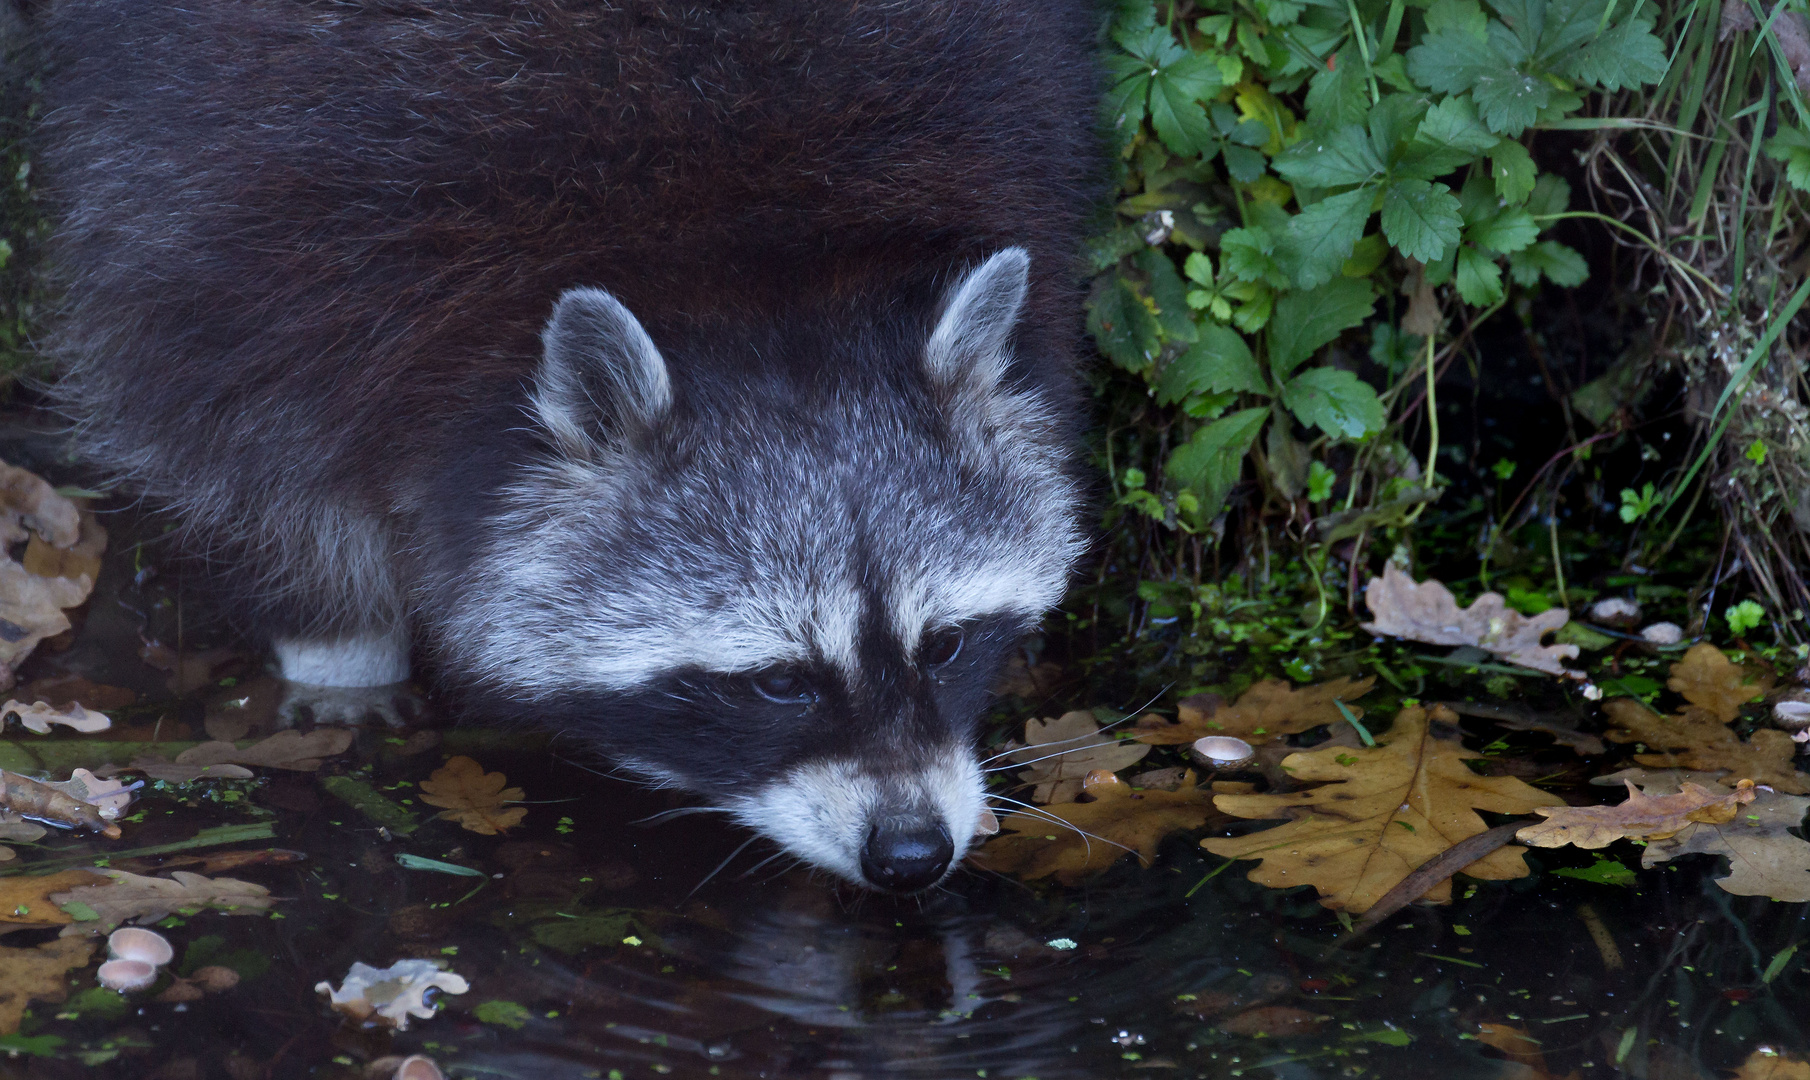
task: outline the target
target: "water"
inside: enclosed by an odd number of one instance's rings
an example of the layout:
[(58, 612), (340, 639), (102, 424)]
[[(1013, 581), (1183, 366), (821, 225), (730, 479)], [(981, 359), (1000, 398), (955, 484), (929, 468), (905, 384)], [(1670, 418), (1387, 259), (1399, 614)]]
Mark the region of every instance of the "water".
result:
[[(319, 773), (259, 769), (259, 779), (147, 789), (120, 842), (55, 832), (0, 872), (50, 859), (110, 855), (113, 866), (149, 875), (185, 870), (258, 882), (280, 898), (273, 916), (197, 912), (165, 922), (182, 975), (210, 963), (235, 969), (239, 985), (184, 1004), (157, 1003), (167, 979), (127, 998), (95, 989), (93, 963), (72, 972), (66, 1001), (33, 1003), (17, 1034), (0, 1038), (0, 1077), (132, 1075), (162, 1080), (390, 1076), (400, 1054), (428, 1054), (451, 1076), (477, 1078), (1034, 1077), (1517, 1078), (1623, 1076), (1664, 1080), (1725, 1075), (1761, 1046), (1804, 1051), (1809, 957), (1780, 954), (1806, 936), (1806, 906), (1727, 896), (1707, 881), (1714, 861), (1692, 856), (1624, 888), (1549, 877), (1541, 869), (1589, 862), (1558, 851), (1529, 854), (1536, 875), (1518, 882), (1459, 884), (1452, 907), (1411, 909), (1340, 949), (1341, 927), (1309, 894), (1261, 889), (1184, 837), (1172, 838), (1149, 870), (1131, 861), (1070, 890), (964, 871), (935, 893), (904, 900), (858, 893), (792, 866), (707, 813), (649, 819), (686, 801), (606, 776), (571, 743), (480, 724), (426, 736), (372, 729)], [(67, 672), (143, 694), (107, 735), (9, 739), (10, 767), (93, 765), (224, 733), (253, 738), (270, 729), (270, 688), (257, 657), (239, 651), (173, 571), (142, 575), (159, 561), (154, 525), (116, 513), (108, 569), (71, 648), (38, 655), (21, 681)], [(381, 966), (412, 957), (439, 961), (470, 982), (466, 994), (438, 996), (439, 1013), (398, 1033), (347, 1024), (314, 988), (360, 962)], [(483, 837), (434, 818), (415, 787), (452, 754), (466, 754), (525, 790), (528, 818), (507, 836)], [(326, 775), (354, 778), (418, 822), (412, 833), (382, 826), (323, 787)], [(119, 852), (185, 840), (221, 825), (269, 826), (270, 839), (131, 859)], [(0, 455), (68, 480), (55, 442), (18, 426), (0, 434)], [(147, 639), (211, 660), (194, 689), (172, 693), (171, 675), (139, 659)], [(1544, 1060), (1512, 1062), (1477, 1038), (1485, 1024), (1512, 1025), (1530, 1034)], [(274, 848), (268, 861), (217, 869), (193, 859)], [(56, 930), (14, 930), (0, 945), (21, 950), (55, 938)]]

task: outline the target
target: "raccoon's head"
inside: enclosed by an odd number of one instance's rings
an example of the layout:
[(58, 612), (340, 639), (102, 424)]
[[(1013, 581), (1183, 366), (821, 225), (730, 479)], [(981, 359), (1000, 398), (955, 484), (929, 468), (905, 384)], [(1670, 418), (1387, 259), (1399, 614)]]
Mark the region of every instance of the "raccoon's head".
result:
[(1053, 402), (1012, 378), (1014, 327), (1026, 295), (1028, 255), (1016, 248), (1000, 252), (949, 287), (927, 319), (880, 314), (851, 329), (846, 316), (774, 330), (680, 336), (663, 351), (627, 309), (602, 290), (573, 289), (562, 296), (543, 336), (545, 356), (529, 406), (542, 437), (540, 458), (517, 477), (506, 514), (491, 522), (486, 550), (446, 637), (458, 661), (529, 713), (584, 739), (640, 775), (697, 792), (805, 861), (871, 887), (910, 892), (937, 883), (966, 852), (985, 807), (972, 730), (1004, 658), (1061, 594), (1082, 540), (1075, 521), (1078, 500)]

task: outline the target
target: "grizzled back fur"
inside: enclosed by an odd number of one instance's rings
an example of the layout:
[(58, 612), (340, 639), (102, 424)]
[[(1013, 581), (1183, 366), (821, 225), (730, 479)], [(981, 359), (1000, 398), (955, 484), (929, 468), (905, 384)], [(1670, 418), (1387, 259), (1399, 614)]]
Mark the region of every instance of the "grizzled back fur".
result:
[(183, 510), (200, 539), (237, 566), (264, 570), (242, 594), (257, 622), (275, 628), (325, 620), (329, 630), (391, 617), (409, 601), (379, 567), (405, 547), (422, 484), (482, 467), (473, 424), (497, 402), (521, 400), (552, 300), (569, 285), (603, 285), (638, 315), (657, 341), (720, 333), (809, 306), (824, 314), (877, 304), (905, 321), (922, 320), (951, 269), (1012, 243), (1029, 248), (1034, 272), (1021, 350), (1041, 359), (1015, 376), (1060, 388), (1075, 350), (1073, 255), (1096, 156), (1088, 127), (1095, 89), (1086, 6), (1027, 0), (731, 3), (340, 0), (55, 0), (40, 17), (48, 123), (41, 158), (60, 227), (53, 256), (69, 303), (49, 348), (73, 376), (63, 384), (89, 454), (159, 501)]

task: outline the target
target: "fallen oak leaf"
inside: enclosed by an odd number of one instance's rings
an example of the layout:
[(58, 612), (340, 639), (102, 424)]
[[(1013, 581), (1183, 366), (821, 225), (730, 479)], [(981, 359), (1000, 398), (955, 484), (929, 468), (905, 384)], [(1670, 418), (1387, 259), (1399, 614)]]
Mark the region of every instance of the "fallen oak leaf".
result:
[(1541, 645), (1541, 637), (1564, 626), (1570, 620), (1567, 610), (1555, 607), (1530, 618), (1509, 607), (1501, 594), (1486, 592), (1468, 607), (1460, 610), (1450, 590), (1433, 578), (1418, 584), (1391, 562), (1381, 578), (1370, 580), (1364, 597), (1376, 620), (1361, 626), (1373, 635), (1398, 637), (1430, 644), (1478, 647), (1516, 664), (1555, 675), (1584, 679), (1585, 673), (1567, 668), (1561, 663), (1580, 654), (1577, 645)]
[(104, 881), (95, 870), (72, 869), (48, 875), (22, 875), (0, 878), (0, 932), (18, 929), (65, 925), (77, 920), (62, 909), (54, 894)]
[(59, 708), (43, 701), (37, 701), (29, 705), (9, 698), (0, 707), (0, 717), (16, 716), (26, 729), (38, 734), (50, 734), (52, 724), (61, 724), (84, 734), (111, 728), (111, 720), (103, 714), (86, 708), (78, 702), (70, 702), (66, 708)]
[(1003, 831), (970, 854), (969, 860), (982, 869), (1014, 874), (1027, 880), (1054, 875), (1059, 882), (1069, 886), (1093, 873), (1106, 869), (1126, 854), (1136, 854), (1142, 866), (1150, 867), (1161, 839), (1173, 832), (1198, 828), (1215, 815), (1210, 791), (1197, 787), (1191, 771), (1175, 791), (1136, 791), (1108, 771), (1098, 770), (1085, 777), (1082, 790), (1092, 801), (1059, 804), (1046, 810), (1013, 813), (1005, 819)]
[(1149, 747), (1119, 741), (1100, 733), (1100, 727), (1091, 712), (1076, 710), (1054, 719), (1031, 719), (1025, 725), (1026, 746), (1007, 755), (1008, 761), (1031, 766), (1017, 775), (1022, 782), (1035, 785), (1030, 801), (1041, 804), (1073, 802), (1082, 789), (1084, 777), (1097, 770), (1115, 772), (1139, 761), (1149, 753)]
[(1631, 781), (1627, 782), (1628, 800), (1617, 805), (1540, 807), (1533, 810), (1548, 820), (1519, 829), (1515, 839), (1534, 847), (1555, 848), (1569, 845), (1585, 849), (1597, 849), (1621, 839), (1654, 841), (1673, 837), (1692, 823), (1721, 824), (1734, 820), (1741, 806), (1753, 802), (1756, 796), (1753, 781), (1744, 779), (1732, 790), (1718, 786), (1715, 790), (1686, 782), (1678, 793), (1654, 796), (1644, 793)]
[(1741, 704), (1771, 688), (1771, 674), (1734, 665), (1714, 646), (1699, 643), (1672, 667), (1668, 686), (1685, 696), (1687, 703), (1671, 714), (1662, 716), (1634, 698), (1617, 698), (1602, 703), (1612, 727), (1604, 736), (1614, 743), (1644, 743), (1650, 752), (1635, 754), (1635, 761), (1644, 766), (1710, 771), (1724, 770), (1791, 794), (1810, 794), (1810, 785), (1793, 764), (1797, 747), (1788, 733), (1771, 728), (1758, 729), (1744, 742), (1728, 725), (1737, 719)]
[(31, 700), (46, 702), (52, 706), (63, 707), (78, 701), (92, 709), (104, 712), (129, 708), (137, 703), (139, 695), (135, 691), (121, 687), (96, 683), (80, 675), (65, 674), (35, 679), (24, 688), (23, 696)]
[(93, 942), (59, 938), (28, 950), (0, 947), (0, 1035), (11, 1035), (18, 1031), (25, 1011), (32, 1000), (55, 1003), (65, 1001), (70, 983), (66, 973), (88, 964), (93, 952)]
[(1730, 1080), (1810, 1080), (1810, 1062), (1795, 1054), (1785, 1053), (1769, 1047), (1763, 1047), (1753, 1051), (1749, 1056), (1736, 1070)]
[(1775, 682), (1774, 672), (1762, 665), (1736, 665), (1715, 645), (1700, 643), (1691, 647), (1670, 669), (1666, 687), (1681, 694), (1688, 702), (1708, 710), (1720, 721), (1728, 724), (1738, 717), (1741, 707), (1770, 692)]
[(213, 878), (178, 870), (168, 878), (144, 876), (114, 869), (93, 871), (109, 879), (105, 884), (87, 884), (52, 895), (50, 899), (61, 907), (82, 903), (96, 918), (66, 925), (64, 935), (80, 933), (102, 934), (128, 921), (152, 923), (176, 913), (213, 909), (229, 915), (259, 914), (269, 909), (276, 901), (263, 886), (231, 878)]
[[(1520, 1075), (1521, 1080), (1555, 1080), (1549, 1072), (1541, 1050), (1541, 1044), (1523, 1029), (1505, 1024), (1482, 1022), (1476, 1037), (1478, 1041), (1503, 1053), (1511, 1063), (1522, 1066), (1524, 1070)], [(1572, 1071), (1564, 1080), (1577, 1080), (1578, 1072)]]
[[(67, 827), (84, 827), (116, 840), (122, 835), (114, 820), (124, 803), (117, 797), (126, 790), (123, 785), (99, 780), (86, 770), (77, 769), (70, 780), (57, 785), (0, 769), (0, 806), (22, 816)], [(108, 797), (104, 806), (85, 798), (93, 789)]]
[[(1671, 837), (1649, 841), (1643, 851), (1641, 867), (1646, 870), (1686, 853), (1725, 856), (1729, 861), (1729, 874), (1711, 880), (1732, 895), (1766, 896), (1781, 901), (1797, 903), (1810, 901), (1810, 844), (1790, 831), (1801, 826), (1810, 807), (1810, 798), (1755, 787), (1755, 797), (1740, 810), (1733, 820), (1723, 823), (1692, 823)], [(1640, 775), (1630, 769), (1622, 776), (1650, 795), (1666, 795), (1692, 783), (1680, 780), (1678, 773), (1669, 771)], [(1730, 791), (1724, 784), (1706, 784), (1712, 790)]]
[(462, 755), (451, 758), (420, 785), (422, 802), (445, 809), (437, 816), (442, 820), (458, 822), (464, 829), (483, 835), (495, 835), (519, 824), (526, 814), (526, 808), (517, 806), (504, 809), (505, 804), (522, 800), (524, 793), (521, 788), (505, 788), (506, 776), (501, 773), (486, 773), (475, 760)]
[(127, 768), (165, 782), (186, 783), (205, 778), (249, 778), (254, 775), (246, 766), (316, 772), (321, 767), (324, 758), (342, 753), (355, 742), (354, 732), (341, 728), (318, 728), (305, 734), (292, 730), (282, 731), (242, 749), (227, 741), (203, 742), (180, 753), (173, 762), (149, 755), (136, 756)]
[[(1417, 868), (1452, 845), (1488, 830), (1477, 810), (1519, 815), (1559, 800), (1515, 778), (1478, 776), (1463, 763), (1483, 756), (1455, 741), (1430, 734), (1428, 716), (1453, 724), (1457, 716), (1437, 706), (1430, 712), (1417, 706), (1403, 710), (1375, 747), (1337, 747), (1290, 754), (1281, 766), (1299, 781), (1333, 781), (1308, 790), (1280, 794), (1218, 795), (1216, 807), (1240, 818), (1293, 818), (1285, 824), (1244, 836), (1203, 839), (1205, 849), (1227, 858), (1263, 860), (1247, 877), (1272, 888), (1314, 884), (1324, 906), (1359, 914), (1367, 910)], [(1467, 875), (1492, 881), (1526, 876), (1521, 847), (1504, 847), (1463, 868)], [(1433, 886), (1422, 898), (1435, 903), (1450, 902), (1450, 879)]]
[[(1202, 737), (1221, 735), (1236, 737), (1254, 745), (1344, 720), (1338, 702), (1349, 702), (1365, 694), (1375, 684), (1375, 677), (1360, 679), (1341, 678), (1297, 689), (1282, 680), (1269, 679), (1256, 683), (1228, 707), (1216, 694), (1198, 695), (1180, 701), (1175, 724), (1153, 715), (1141, 717), (1136, 728), (1138, 741), (1154, 745), (1188, 744)], [(1363, 708), (1347, 705), (1355, 717), (1362, 718)]]

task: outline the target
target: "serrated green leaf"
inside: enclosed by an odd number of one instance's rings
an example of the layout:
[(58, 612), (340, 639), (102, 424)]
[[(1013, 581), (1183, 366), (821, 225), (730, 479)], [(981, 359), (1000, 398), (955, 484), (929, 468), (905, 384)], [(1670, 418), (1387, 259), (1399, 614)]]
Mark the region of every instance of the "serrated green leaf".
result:
[(1371, 105), (1361, 56), (1354, 42), (1350, 42), (1327, 60), (1331, 67), (1322, 66), (1313, 76), (1306, 99), (1308, 122), (1316, 130), (1332, 130), (1362, 122)]
[(1454, 278), (1455, 287), (1464, 301), (1473, 306), (1482, 307), (1496, 303), (1503, 298), (1501, 271), (1493, 256), (1466, 244), (1458, 249)]
[(1470, 101), (1461, 95), (1446, 99), (1428, 110), (1392, 170), (1395, 176), (1432, 180), (1470, 163), (1501, 140), (1480, 122)]
[(1381, 218), (1383, 232), (1393, 246), (1405, 256), (1425, 262), (1433, 262), (1443, 257), (1447, 250), (1458, 242), (1463, 221), (1457, 199), (1446, 185), (1408, 177), (1393, 182), (1384, 189)]
[(1264, 174), (1267, 166), (1267, 160), (1259, 151), (1236, 145), (1227, 145), (1222, 148), (1222, 156), (1228, 175), (1241, 183), (1252, 183)]
[(1570, 191), (1568, 183), (1562, 178), (1552, 173), (1543, 173), (1538, 178), (1525, 204), (1527, 210), (1536, 220), (1565, 212), (1569, 204)]
[(1467, 239), (1482, 247), (1499, 254), (1509, 254), (1526, 248), (1538, 238), (1540, 227), (1523, 207), (1510, 207), (1484, 222), (1467, 230)]
[(1170, 258), (1160, 250), (1147, 247), (1132, 257), (1132, 264), (1149, 276), (1149, 295), (1155, 306), (1157, 320), (1165, 340), (1186, 343), (1197, 341), (1197, 332), (1187, 299), (1188, 290)]
[(1311, 289), (1333, 279), (1350, 256), (1368, 221), (1375, 192), (1373, 187), (1366, 186), (1341, 194), (1327, 197), (1290, 218), (1286, 232), (1277, 249), (1278, 259), (1301, 287)]
[(1179, 155), (1190, 156), (1200, 154), (1214, 145), (1213, 131), (1204, 108), (1195, 100), (1158, 75), (1152, 78), (1148, 106), (1151, 125), (1164, 144)]
[(1098, 295), (1088, 310), (1087, 326), (1101, 351), (1121, 367), (1136, 372), (1148, 367), (1160, 349), (1159, 329), (1155, 315), (1142, 296), (1131, 283), (1116, 275)]
[(1329, 435), (1354, 439), (1382, 429), (1386, 422), (1386, 413), (1374, 389), (1351, 372), (1329, 367), (1316, 367), (1301, 372), (1285, 385), (1280, 399), (1304, 425), (1318, 427)]
[(1509, 204), (1521, 203), (1532, 193), (1537, 177), (1537, 168), (1525, 146), (1515, 140), (1501, 139), (1490, 151), (1490, 174), (1499, 198)]
[(1652, 21), (1642, 16), (1609, 28), (1600, 36), (1579, 48), (1561, 56), (1557, 69), (1560, 73), (1611, 91), (1659, 82), (1666, 75), (1668, 60), (1663, 44), (1651, 33)]
[(1588, 265), (1579, 252), (1557, 241), (1544, 241), (1510, 256), (1510, 272), (1516, 283), (1530, 287), (1543, 275), (1557, 285), (1568, 287), (1579, 285), (1588, 278)]
[(1381, 176), (1386, 170), (1385, 163), (1374, 151), (1364, 129), (1356, 124), (1348, 124), (1323, 137), (1304, 139), (1273, 160), (1273, 166), (1279, 174), (1294, 183), (1320, 188), (1329, 188), (1364, 183)]
[(1174, 359), (1166, 366), (1156, 384), (1156, 395), (1161, 404), (1173, 404), (1195, 394), (1240, 392), (1268, 393), (1261, 371), (1246, 342), (1237, 332), (1223, 325), (1209, 323), (1201, 328), (1199, 340), (1194, 346)]
[(1363, 237), (1354, 248), (1352, 255), (1341, 267), (1341, 275), (1350, 278), (1367, 278), (1381, 266), (1389, 251), (1389, 245), (1380, 233), (1372, 233)]
[(1418, 83), (1440, 93), (1455, 94), (1469, 90), (1482, 75), (1510, 66), (1506, 60), (1497, 56), (1486, 37), (1455, 28), (1430, 31), (1407, 55), (1408, 74)]
[(1228, 492), (1237, 482), (1245, 457), (1269, 415), (1269, 408), (1257, 407), (1233, 413), (1198, 429), (1189, 441), (1176, 448), (1165, 465), (1165, 474), (1180, 486), (1194, 489), (1198, 494), (1201, 518), (1210, 518), (1218, 513)]
[(1427, 100), (1423, 94), (1391, 94), (1384, 97), (1373, 106), (1366, 118), (1366, 124), (1373, 152), (1381, 162), (1393, 162), (1399, 155), (1400, 145), (1410, 137), (1427, 111)]
[(1810, 136), (1800, 129), (1791, 125), (1781, 123), (1776, 135), (1763, 144), (1763, 150), (1768, 157), (1784, 164), (1788, 184), (1802, 191), (1810, 191)]
[(1274, 256), (1275, 241), (1267, 230), (1259, 226), (1227, 230), (1220, 238), (1222, 271), (1238, 281), (1262, 281), (1279, 288), (1288, 286), (1289, 280)]
[(1485, 38), (1488, 19), (1477, 0), (1435, 0), (1425, 11), (1426, 30), (1431, 34), (1450, 29), (1466, 33), (1480, 40)]
[(1287, 293), (1278, 300), (1269, 332), (1269, 359), (1272, 372), (1278, 380), (1286, 380), (1295, 369), (1318, 349), (1347, 329), (1361, 324), (1373, 310), (1374, 298), (1368, 281), (1339, 277), (1313, 289)]
[(1550, 101), (1554, 92), (1552, 85), (1539, 77), (1525, 74), (1512, 68), (1502, 68), (1480, 73), (1471, 89), (1481, 117), (1492, 131), (1515, 138), (1536, 121), (1540, 112)]

